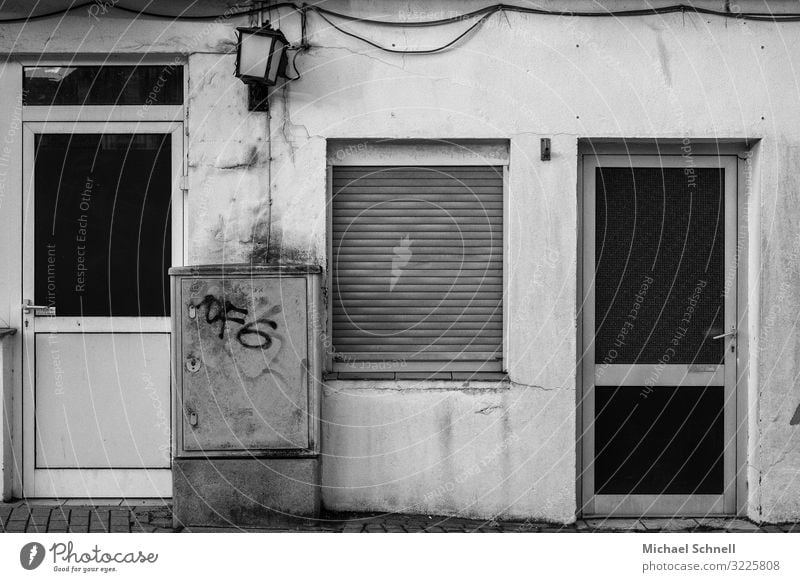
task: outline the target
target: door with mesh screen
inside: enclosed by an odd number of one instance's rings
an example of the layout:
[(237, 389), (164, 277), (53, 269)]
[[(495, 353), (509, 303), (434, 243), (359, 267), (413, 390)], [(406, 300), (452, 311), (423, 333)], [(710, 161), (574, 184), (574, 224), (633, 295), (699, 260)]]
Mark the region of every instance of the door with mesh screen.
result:
[(736, 281), (735, 258), (736, 230), (736, 158), (715, 156), (633, 156), (591, 155), (583, 160), (584, 216), (582, 324), (583, 328), (582, 469), (583, 514), (643, 516), (703, 515), (735, 513), (735, 443)]

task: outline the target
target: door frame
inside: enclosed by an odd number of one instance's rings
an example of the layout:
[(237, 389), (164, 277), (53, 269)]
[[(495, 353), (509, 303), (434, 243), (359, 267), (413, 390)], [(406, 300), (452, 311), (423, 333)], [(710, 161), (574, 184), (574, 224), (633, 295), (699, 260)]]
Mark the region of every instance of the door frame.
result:
[[(748, 489), (747, 485), (748, 428), (753, 421), (748, 386), (749, 367), (754, 364), (749, 337), (755, 331), (749, 330), (750, 312), (756, 313), (758, 297), (749, 291), (748, 279), (752, 271), (758, 272), (750, 253), (752, 233), (748, 225), (755, 220), (747, 215), (758, 193), (752, 190), (753, 154), (757, 152), (758, 140), (736, 139), (725, 140), (677, 138), (653, 139), (648, 138), (626, 139), (601, 138), (595, 139), (578, 139), (577, 174), (577, 253), (578, 261), (576, 293), (577, 310), (576, 373), (576, 497), (577, 517), (599, 516), (610, 517), (614, 515), (592, 513), (586, 509), (583, 471), (586, 441), (583, 434), (585, 408), (584, 399), (588, 386), (584, 355), (586, 343), (584, 338), (585, 264), (585, 221), (584, 160), (588, 157), (604, 155), (627, 156), (682, 156), (686, 158), (700, 158), (736, 156), (736, 163), (733, 167), (737, 182), (734, 194), (736, 198), (736, 214), (734, 232), (735, 247), (732, 261), (736, 268), (736, 282), (732, 289), (736, 294), (735, 318), (738, 334), (736, 341), (735, 370), (731, 371), (735, 393), (733, 397), (735, 410), (734, 501), (721, 515), (747, 515)], [(707, 513), (703, 512), (698, 515), (705, 517)], [(757, 217), (757, 209), (752, 212)]]
[[(126, 485), (137, 490), (136, 497), (165, 497), (165, 491), (171, 491), (171, 472), (169, 468), (145, 469), (36, 469), (35, 366), (35, 348), (36, 320), (31, 316), (31, 327), (22, 326), (22, 373), (20, 378), (21, 402), (20, 432), (21, 436), (21, 494), (27, 498), (46, 497), (108, 497), (101, 492), (95, 495), (92, 490), (110, 482)], [(23, 121), (22, 176), (22, 283), (21, 290), (24, 298), (33, 298), (33, 277), (34, 243), (33, 220), (35, 135), (45, 133), (78, 134), (120, 133), (128, 134), (145, 133), (169, 133), (171, 137), (171, 258), (173, 267), (183, 265), (185, 253), (184, 184), (184, 130), (182, 121)], [(141, 318), (121, 317), (112, 319), (113, 332), (128, 333), (171, 333), (170, 317), (162, 322), (155, 318), (144, 327)], [(86, 317), (80, 323), (83, 333), (106, 328), (96, 326), (101, 318)], [(36, 477), (37, 473), (58, 476), (60, 485)], [(172, 406), (172, 381), (170, 372), (168, 403)], [(46, 328), (56, 328), (50, 322), (44, 322)]]

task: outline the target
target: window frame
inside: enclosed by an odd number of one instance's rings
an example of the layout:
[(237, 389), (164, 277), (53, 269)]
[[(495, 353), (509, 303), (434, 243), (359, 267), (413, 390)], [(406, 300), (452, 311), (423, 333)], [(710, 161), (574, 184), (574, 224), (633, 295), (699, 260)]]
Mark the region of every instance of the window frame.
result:
[(186, 106), (189, 93), (189, 80), (188, 61), (185, 55), (175, 54), (151, 55), (128, 54), (124, 55), (73, 55), (68, 58), (50, 57), (27, 57), (15, 59), (21, 67), (20, 74), (24, 76), (24, 68), (29, 67), (110, 66), (178, 66), (182, 67), (183, 103), (174, 105), (153, 105), (146, 107), (142, 105), (54, 105), (48, 106), (19, 104), (22, 110), (22, 120), (26, 122), (123, 122), (127, 121), (140, 122), (186, 122)]
[[(325, 353), (325, 374), (329, 379), (400, 380), (407, 379), (460, 380), (502, 378), (506, 376), (508, 368), (509, 324), (509, 244), (510, 142), (502, 139), (455, 140), (330, 139), (327, 145), (326, 174), (326, 251), (327, 255), (323, 293), (323, 302), (325, 310), (325, 331), (322, 336)], [(343, 166), (483, 166), (502, 166), (502, 197), (503, 203), (502, 226), (502, 326), (501, 341), (502, 357), (499, 370), (484, 369), (473, 360), (456, 369), (441, 370), (441, 360), (432, 360), (426, 365), (424, 359), (415, 360), (413, 368), (409, 369), (401, 364), (391, 367), (386, 367), (386, 361), (376, 360), (373, 366), (368, 366), (368, 361), (358, 361), (364, 365), (357, 371), (336, 359), (333, 347), (332, 294), (333, 282), (333, 168)]]

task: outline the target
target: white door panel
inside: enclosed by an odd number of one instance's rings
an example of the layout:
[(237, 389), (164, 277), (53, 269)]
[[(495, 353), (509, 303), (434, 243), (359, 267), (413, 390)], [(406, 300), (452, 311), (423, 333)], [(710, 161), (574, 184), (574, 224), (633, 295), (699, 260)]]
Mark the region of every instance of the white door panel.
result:
[(183, 132), (181, 123), (153, 122), (33, 122), (24, 124), (23, 299), (56, 309), (23, 311), (23, 493), (30, 497), (167, 497), (171, 495), (170, 436), (171, 402), (168, 279), (163, 275), (169, 266), (182, 264), (183, 248)]
[(170, 434), (169, 334), (102, 333), (79, 334), (36, 334), (36, 412), (37, 434), (36, 469), (145, 468), (170, 468), (169, 438)]

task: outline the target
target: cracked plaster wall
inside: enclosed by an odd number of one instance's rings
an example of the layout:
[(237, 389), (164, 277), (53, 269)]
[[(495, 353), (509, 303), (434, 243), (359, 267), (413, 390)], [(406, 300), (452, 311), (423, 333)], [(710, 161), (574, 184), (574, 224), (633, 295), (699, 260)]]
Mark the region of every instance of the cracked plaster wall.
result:
[[(578, 19), (499, 13), (452, 51), (432, 56), (390, 56), (331, 30), (317, 16), (309, 16), (311, 49), (296, 61), (303, 77), (272, 98), (271, 214), (267, 198), (269, 147), (264, 114), (247, 113), (244, 86), (233, 78), (232, 27), (246, 22), (165, 24), (144, 18), (131, 27), (127, 17), (111, 13), (96, 21), (76, 12), (65, 19), (56, 35), (49, 20), (32, 22), (20, 36), (18, 26), (0, 28), (0, 51), (60, 55), (79, 53), (188, 55), (189, 86), (186, 149), (189, 168), (188, 257), (191, 263), (277, 259), (325, 263), (325, 140), (336, 138), (499, 138), (511, 140), (508, 309), (513, 314), (506, 347), (511, 375), (519, 384), (463, 390), (458, 386), (402, 386), (337, 382), (324, 390), (324, 502), (335, 509), (409, 509), (486, 517), (497, 514), (569, 521), (575, 512), (575, 353), (578, 137), (630, 137), (761, 138), (758, 173), (751, 196), (758, 213), (753, 237), (761, 251), (750, 263), (761, 267), (750, 290), (762, 317), (751, 325), (759, 384), (751, 389), (749, 515), (775, 521), (800, 518), (798, 427), (790, 422), (800, 401), (796, 378), (800, 353), (795, 319), (800, 310), (798, 255), (800, 125), (797, 120), (798, 87), (792, 80), (800, 51), (794, 35), (770, 25), (682, 14), (636, 19)], [(483, 5), (477, 2), (397, 2), (363, 0), (327, 4), (344, 11), (396, 19), (442, 17)], [(446, 42), (464, 28), (460, 25), (414, 32), (364, 26), (359, 31), (388, 46), (416, 48)], [(539, 137), (552, 137), (553, 161), (539, 161)], [(292, 41), (297, 39), (296, 18), (287, 14), (279, 23)], [(14, 108), (6, 108), (2, 122), (8, 125)]]

